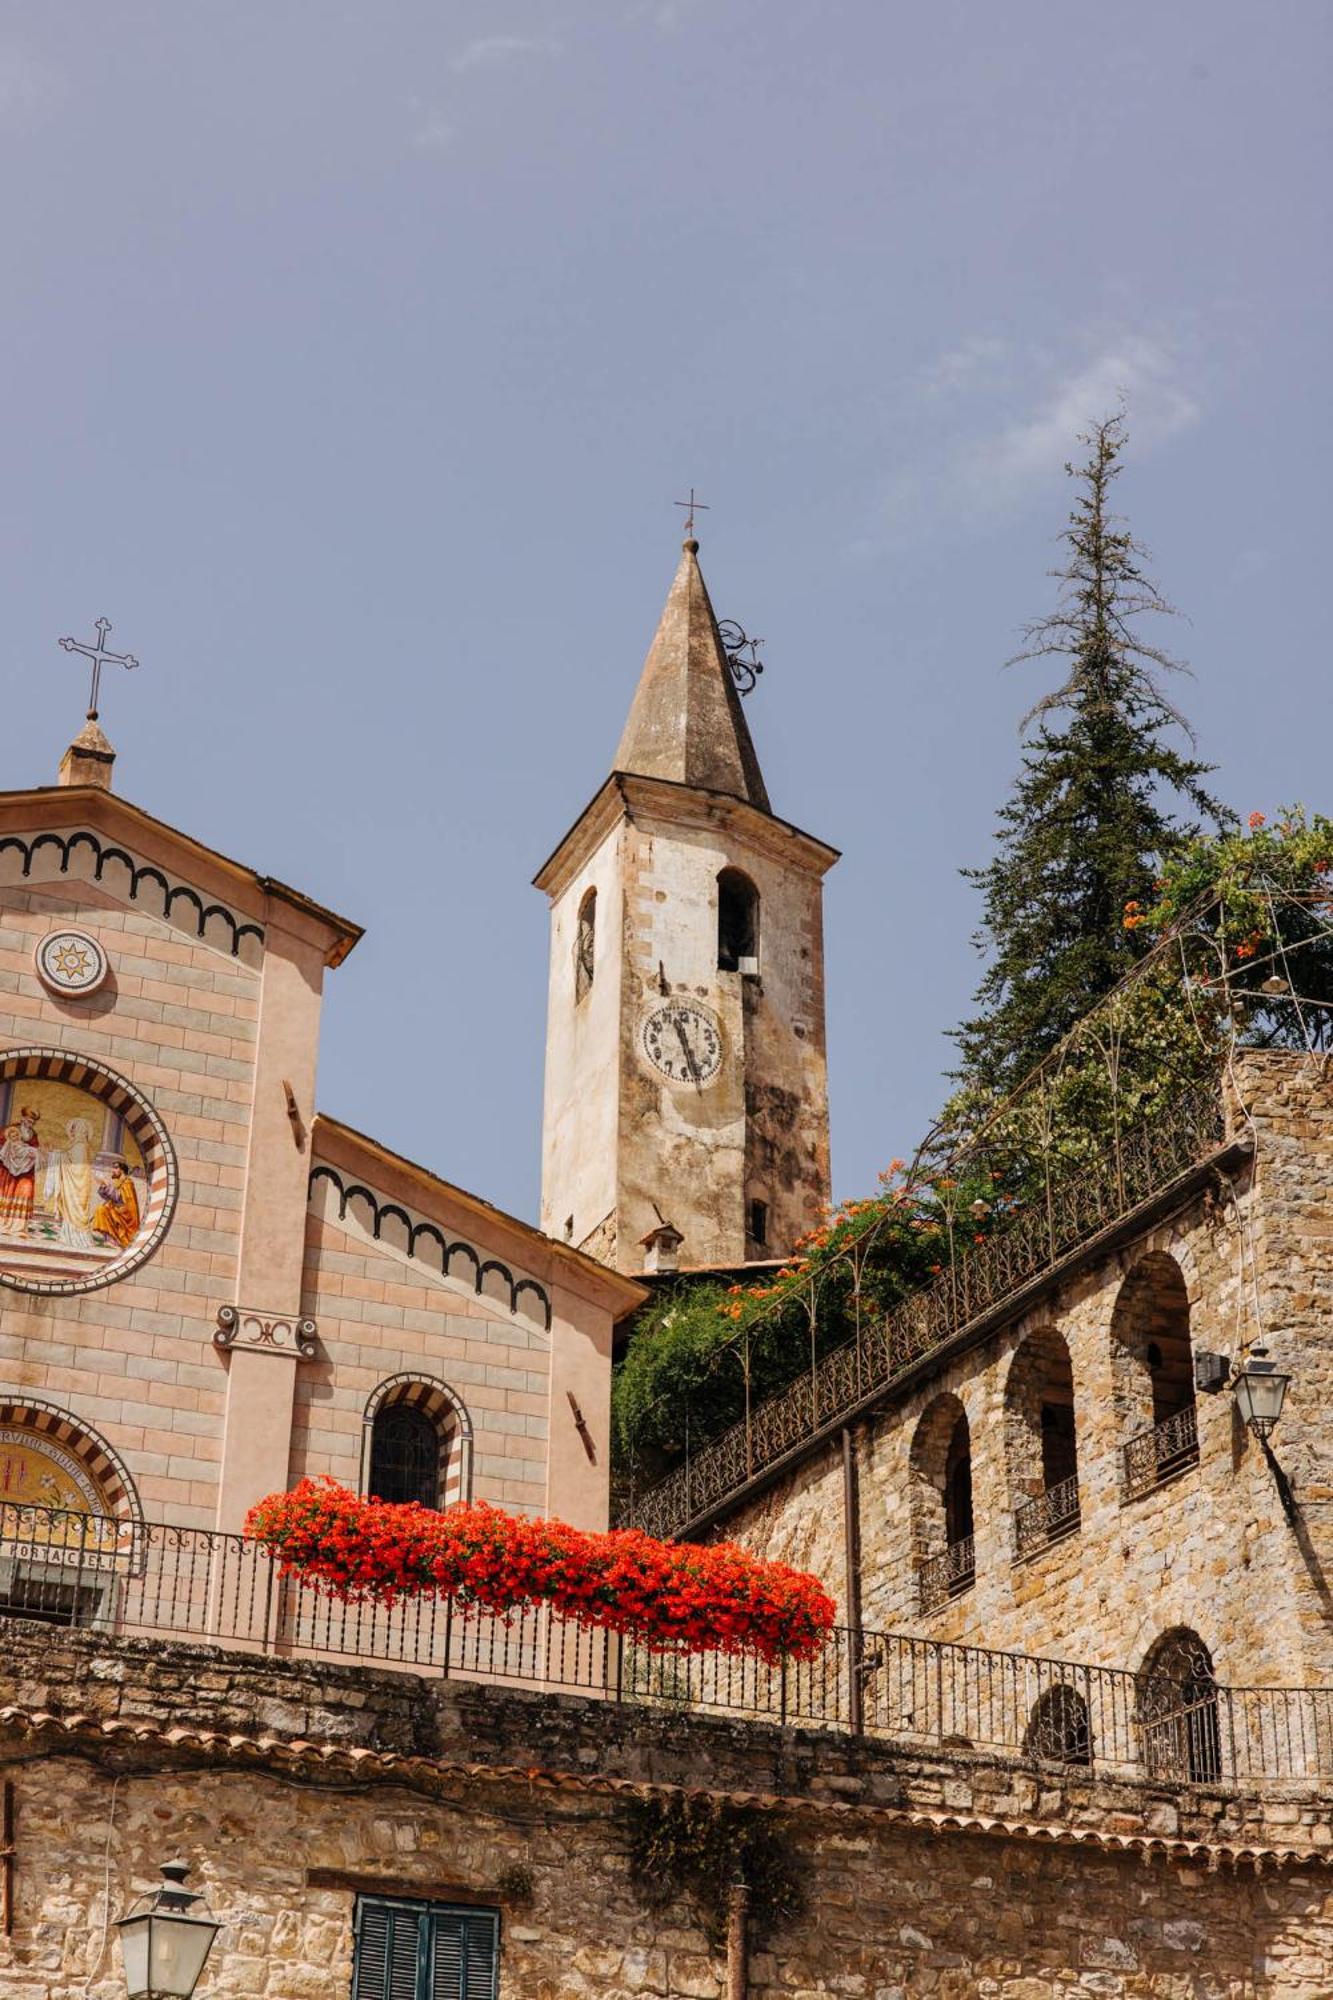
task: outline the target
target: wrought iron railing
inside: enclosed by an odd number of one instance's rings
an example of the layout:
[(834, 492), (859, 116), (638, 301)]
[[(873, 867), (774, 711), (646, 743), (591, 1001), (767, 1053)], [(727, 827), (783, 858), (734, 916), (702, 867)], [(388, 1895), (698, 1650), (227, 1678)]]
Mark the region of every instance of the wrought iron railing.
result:
[(233, 1534), (104, 1520), (58, 1510), (0, 1505), (0, 1614), (119, 1636), (217, 1643), (235, 1651), (357, 1663), (815, 1729), (860, 1732), (924, 1751), (968, 1747), (1000, 1755), (1183, 1783), (1216, 1784), (1333, 1777), (1333, 1688), (1228, 1689), (1189, 1664), (1186, 1676), (1120, 1670), (871, 1631), (834, 1630), (814, 1661), (782, 1665), (720, 1654), (655, 1651), (532, 1609), (502, 1620), (425, 1596), (385, 1607), (346, 1605), (281, 1573), (261, 1545)]
[(1060, 1539), (1077, 1531), (1080, 1525), (1080, 1507), (1077, 1475), (1072, 1475), (1047, 1488), (1040, 1494), (1020, 1503), (1014, 1514), (1016, 1560), (1022, 1560)]
[(1103, 1230), (1126, 1217), (1219, 1148), (1225, 1134), (1220, 1080), (1187, 1088), (1161, 1112), (1120, 1134), (1117, 1144), (1050, 1185), (1047, 1199), (1012, 1216), (979, 1242), (957, 1246), (934, 1283), (908, 1296), (882, 1318), (863, 1320), (851, 1339), (827, 1354), (788, 1385), (747, 1411), (746, 1416), (646, 1491), (631, 1496), (625, 1517), (649, 1533), (667, 1538), (688, 1529), (728, 1500), (738, 1489), (891, 1384), (915, 1363), (968, 1329)]
[(976, 1572), (974, 1538), (969, 1535), (949, 1545), (940, 1553), (922, 1562), (918, 1569), (919, 1600), (922, 1613), (930, 1612), (942, 1604), (964, 1593), (974, 1585)]
[(1138, 1498), (1171, 1478), (1178, 1472), (1198, 1463), (1199, 1451), (1196, 1404), (1191, 1402), (1169, 1418), (1128, 1440), (1123, 1449), (1125, 1498)]

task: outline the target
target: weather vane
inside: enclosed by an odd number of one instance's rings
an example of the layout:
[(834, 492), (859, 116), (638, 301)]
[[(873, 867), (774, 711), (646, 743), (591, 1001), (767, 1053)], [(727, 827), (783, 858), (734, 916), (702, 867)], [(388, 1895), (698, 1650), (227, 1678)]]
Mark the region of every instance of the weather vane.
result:
[(60, 638), (59, 644), (64, 650), (81, 654), (92, 662), (90, 700), (87, 715), (89, 720), (97, 720), (101, 670), (104, 664), (118, 664), (128, 670), (134, 670), (140, 662), (131, 654), (116, 655), (106, 649), (106, 639), (111, 629), (110, 622), (101, 617), (96, 623), (97, 641), (95, 645), (86, 644), (69, 637)]
[(685, 528), (687, 538), (693, 538), (695, 530), (695, 511), (710, 511), (710, 507), (705, 503), (696, 501), (694, 489), (692, 485), (688, 502), (679, 501), (672, 504), (687, 510), (687, 516)]

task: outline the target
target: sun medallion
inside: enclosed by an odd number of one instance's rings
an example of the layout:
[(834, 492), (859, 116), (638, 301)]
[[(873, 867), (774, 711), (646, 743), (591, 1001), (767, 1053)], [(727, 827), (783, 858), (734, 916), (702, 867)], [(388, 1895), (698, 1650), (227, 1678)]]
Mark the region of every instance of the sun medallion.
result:
[(107, 956), (98, 943), (86, 934), (71, 930), (60, 930), (49, 934), (41, 940), (36, 953), (36, 969), (41, 980), (52, 992), (69, 997), (84, 997), (99, 988), (110, 970)]

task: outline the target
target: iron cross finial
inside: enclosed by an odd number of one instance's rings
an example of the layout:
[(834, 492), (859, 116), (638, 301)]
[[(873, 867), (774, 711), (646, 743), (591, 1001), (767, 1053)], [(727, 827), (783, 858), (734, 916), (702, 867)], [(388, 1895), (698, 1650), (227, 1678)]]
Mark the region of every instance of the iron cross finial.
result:
[(688, 502), (679, 501), (672, 504), (687, 510), (687, 517), (685, 528), (687, 537), (693, 538), (695, 528), (694, 516), (696, 511), (710, 511), (710, 507), (705, 503), (696, 501), (694, 489), (692, 485)]
[(88, 720), (97, 720), (101, 670), (104, 664), (118, 664), (130, 671), (138, 666), (137, 658), (130, 654), (117, 655), (107, 650), (106, 639), (111, 629), (110, 622), (100, 617), (96, 622), (97, 641), (95, 645), (86, 644), (69, 637), (60, 638), (59, 645), (65, 650), (83, 655), (92, 662), (90, 697)]

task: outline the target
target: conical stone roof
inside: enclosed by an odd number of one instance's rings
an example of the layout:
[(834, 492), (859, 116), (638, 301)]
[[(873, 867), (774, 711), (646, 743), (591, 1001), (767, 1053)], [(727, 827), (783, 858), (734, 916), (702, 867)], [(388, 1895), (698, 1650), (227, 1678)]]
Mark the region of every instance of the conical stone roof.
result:
[(656, 777), (736, 797), (768, 812), (770, 801), (697, 558), (698, 542), (687, 539), (655, 636), (647, 656), (616, 758), (617, 771)]

